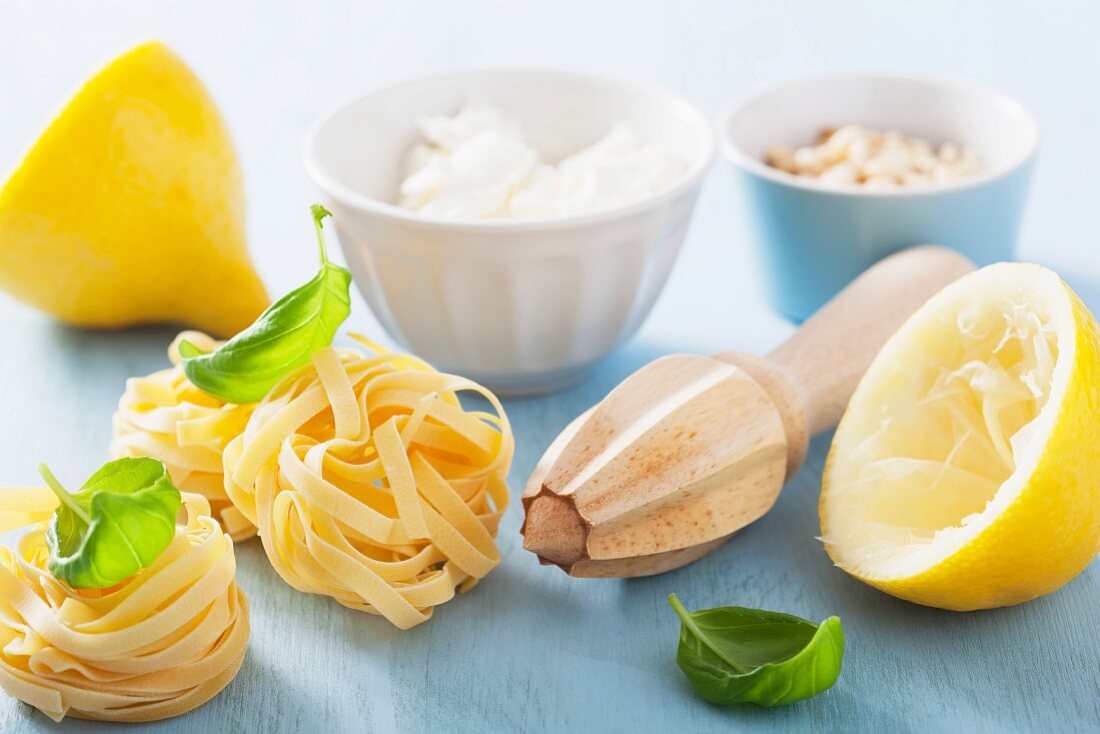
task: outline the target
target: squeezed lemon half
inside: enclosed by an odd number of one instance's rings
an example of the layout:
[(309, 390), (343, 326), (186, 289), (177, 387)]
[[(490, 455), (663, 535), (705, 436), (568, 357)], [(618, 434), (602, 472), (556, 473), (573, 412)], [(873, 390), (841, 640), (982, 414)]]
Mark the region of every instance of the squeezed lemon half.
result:
[(1095, 318), (1055, 273), (1033, 264), (997, 264), (965, 276), (932, 298), (884, 346), (858, 387), (837, 430), (823, 476), (820, 516), (825, 549), (840, 568), (878, 589), (915, 603), (955, 610), (970, 610), (1012, 605), (1056, 590), (1080, 572), (1100, 550), (1100, 336)]

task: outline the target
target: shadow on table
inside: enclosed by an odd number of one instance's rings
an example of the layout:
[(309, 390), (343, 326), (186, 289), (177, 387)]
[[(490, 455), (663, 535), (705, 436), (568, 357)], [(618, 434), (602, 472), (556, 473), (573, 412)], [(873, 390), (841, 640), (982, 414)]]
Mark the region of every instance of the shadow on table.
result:
[(64, 349), (81, 350), (89, 349), (116, 352), (124, 350), (146, 351), (162, 345), (164, 351), (176, 335), (187, 327), (176, 325), (145, 325), (128, 327), (120, 329), (96, 329), (73, 326), (52, 320), (47, 320), (47, 328), (38, 330), (43, 334), (43, 338), (51, 340)]
[(122, 369), (129, 374), (138, 375), (168, 367), (167, 349), (181, 327), (160, 325), (132, 327), (118, 330), (100, 330), (75, 327), (46, 319), (44, 324), (27, 322), (20, 335), (24, 348), (46, 364), (69, 370), (79, 379), (87, 374), (89, 367), (100, 363), (113, 370)]

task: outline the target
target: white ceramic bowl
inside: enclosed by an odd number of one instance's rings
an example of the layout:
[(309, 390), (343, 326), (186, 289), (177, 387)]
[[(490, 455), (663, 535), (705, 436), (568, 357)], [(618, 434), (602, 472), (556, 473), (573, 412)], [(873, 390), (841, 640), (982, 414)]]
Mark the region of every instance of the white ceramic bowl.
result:
[[(438, 367), (471, 377), (500, 392), (513, 394), (545, 391), (572, 382), (637, 330), (660, 293), (682, 243), (704, 174), (712, 162), (716, 145), (712, 125), (703, 114), (672, 92), (640, 83), (562, 71), (512, 68), (445, 72), (391, 86), (362, 96), (319, 118), (305, 138), (303, 156), (310, 175), (327, 196), (348, 266), (371, 309), (396, 341)], [(530, 143), (552, 163), (598, 140), (620, 121), (632, 123), (646, 139), (663, 144), (688, 163), (686, 170), (667, 190), (635, 203), (589, 214), (545, 219), (456, 221), (430, 217), (395, 206), (403, 162), (418, 137), (416, 122), (427, 115), (455, 112), (470, 97), (495, 104), (520, 122)]]

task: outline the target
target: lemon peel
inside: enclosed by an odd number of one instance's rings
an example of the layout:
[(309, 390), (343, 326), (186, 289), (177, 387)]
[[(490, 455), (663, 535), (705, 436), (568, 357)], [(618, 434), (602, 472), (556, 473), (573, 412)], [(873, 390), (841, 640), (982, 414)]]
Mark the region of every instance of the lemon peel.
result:
[(162, 322), (183, 323), (221, 337), (234, 333), (249, 324), (269, 302), (264, 286), (254, 269), (246, 246), (243, 180), (231, 136), (211, 96), (192, 70), (164, 44), (152, 40), (129, 49), (95, 72), (62, 107), (0, 187), (0, 289), (68, 323), (91, 328), (117, 328), (133, 324)]

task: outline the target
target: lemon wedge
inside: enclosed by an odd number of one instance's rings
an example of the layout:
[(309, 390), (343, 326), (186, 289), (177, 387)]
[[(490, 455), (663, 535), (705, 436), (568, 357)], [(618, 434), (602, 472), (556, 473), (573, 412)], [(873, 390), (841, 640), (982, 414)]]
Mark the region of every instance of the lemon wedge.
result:
[(1100, 336), (1095, 318), (1057, 274), (1034, 264), (997, 264), (965, 276), (932, 298), (887, 342), (860, 383), (835, 434), (823, 476), (820, 515), (824, 547), (839, 568), (882, 591), (919, 604), (955, 610), (970, 610), (1012, 605), (1054, 591), (1078, 574), (1100, 550)]
[(243, 182), (233, 143), (212, 98), (185, 63), (160, 42), (147, 42), (126, 52), (92, 75), (55, 117), (0, 188), (0, 286), (15, 297), (69, 323), (85, 327), (114, 328), (140, 323), (169, 322), (188, 324), (218, 336), (230, 336), (252, 322), (268, 303), (267, 293), (251, 262), (245, 241)]

